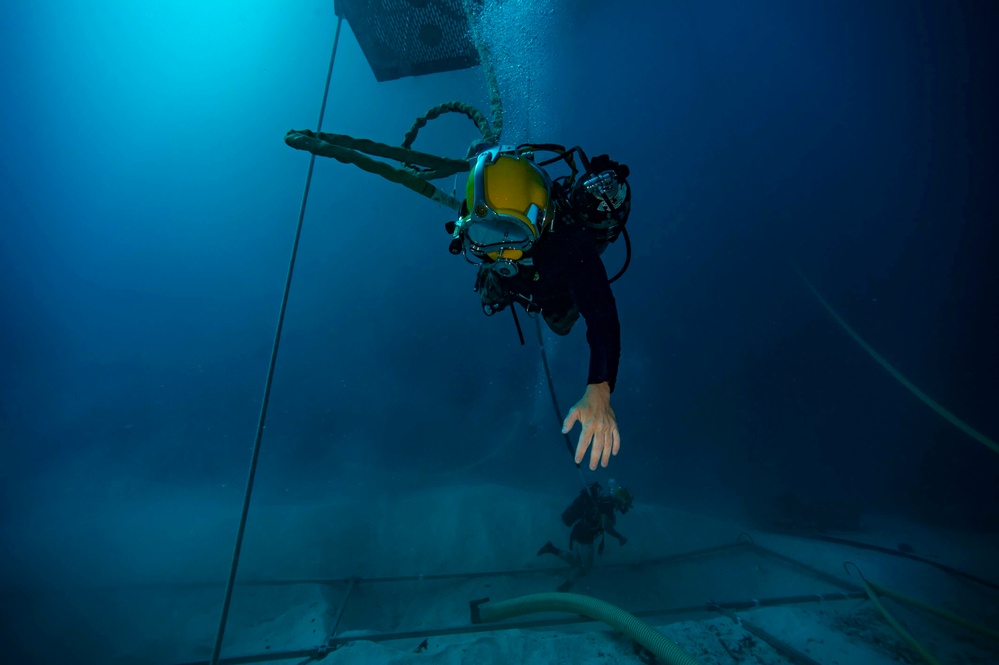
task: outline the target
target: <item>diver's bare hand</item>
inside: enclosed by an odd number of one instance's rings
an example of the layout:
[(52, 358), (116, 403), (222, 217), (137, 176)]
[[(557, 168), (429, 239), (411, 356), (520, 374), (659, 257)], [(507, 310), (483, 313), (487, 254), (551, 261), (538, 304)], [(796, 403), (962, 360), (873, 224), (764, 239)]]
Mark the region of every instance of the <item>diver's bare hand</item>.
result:
[(568, 433), (577, 421), (581, 424), (582, 428), (575, 455), (575, 462), (580, 465), (588, 449), (592, 446), (589, 468), (594, 471), (599, 463), (604, 467), (608, 466), (611, 455), (617, 455), (620, 448), (620, 436), (614, 412), (610, 405), (610, 388), (607, 382), (598, 384), (589, 384), (583, 396), (569, 412), (564, 421), (562, 430), (563, 434)]

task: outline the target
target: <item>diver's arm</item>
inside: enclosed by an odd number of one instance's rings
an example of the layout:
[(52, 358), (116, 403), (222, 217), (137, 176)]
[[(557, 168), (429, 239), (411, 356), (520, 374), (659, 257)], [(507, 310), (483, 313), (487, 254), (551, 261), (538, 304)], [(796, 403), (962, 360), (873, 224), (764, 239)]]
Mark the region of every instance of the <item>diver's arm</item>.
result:
[(583, 247), (574, 252), (571, 268), (567, 275), (567, 282), (571, 296), (586, 324), (586, 336), (590, 351), (588, 385), (607, 383), (612, 393), (616, 384), (621, 351), (620, 325), (616, 303), (604, 265), (591, 238), (584, 236), (579, 240)]
[(617, 539), (621, 545), (625, 545), (628, 539), (621, 534), (615, 529), (613, 525), (605, 527), (606, 532)]
[(615, 530), (616, 521), (616, 517), (614, 513), (616, 503), (612, 501), (608, 504), (602, 505), (603, 515), (602, 526), (604, 531), (617, 539), (621, 545), (626, 544), (627, 538)]
[[(586, 323), (590, 357), (588, 383), (583, 396), (570, 410), (563, 424), (563, 433), (567, 433), (578, 420), (582, 428), (575, 456), (575, 462), (579, 465), (590, 449), (590, 469), (595, 470), (598, 464), (607, 467), (611, 456), (618, 454), (620, 447), (620, 436), (614, 412), (610, 404), (610, 395), (615, 386), (621, 350), (620, 339), (620, 326), (615, 301), (604, 266), (593, 244), (583, 245), (573, 253), (567, 276), (570, 294)], [(590, 239), (579, 235), (584, 243)]]

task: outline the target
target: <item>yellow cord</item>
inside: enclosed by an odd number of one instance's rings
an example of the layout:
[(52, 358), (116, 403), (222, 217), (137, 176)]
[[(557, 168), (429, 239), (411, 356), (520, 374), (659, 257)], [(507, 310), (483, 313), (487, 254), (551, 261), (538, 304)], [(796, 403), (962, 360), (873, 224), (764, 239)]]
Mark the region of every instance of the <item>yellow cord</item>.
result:
[(846, 323), (823, 297), (814, 286), (800, 271), (796, 270), (801, 278), (816, 298), (836, 321), (864, 350), (899, 382), (918, 398), (942, 417), (967, 435), (991, 449), (995, 453), (999, 454), (999, 444), (961, 420), (913, 384), (863, 339)]

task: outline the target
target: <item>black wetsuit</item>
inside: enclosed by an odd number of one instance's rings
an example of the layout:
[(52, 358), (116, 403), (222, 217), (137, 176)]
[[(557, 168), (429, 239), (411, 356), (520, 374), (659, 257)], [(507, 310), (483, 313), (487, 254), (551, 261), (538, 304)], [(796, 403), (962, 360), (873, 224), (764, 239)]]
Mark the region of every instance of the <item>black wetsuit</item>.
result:
[(533, 270), (523, 270), (507, 282), (510, 290), (531, 299), (541, 310), (547, 320), (550, 315), (560, 317), (576, 309), (586, 322), (586, 335), (590, 350), (590, 360), (587, 384), (608, 382), (612, 392), (616, 383), (621, 349), (619, 320), (615, 300), (600, 253), (600, 240), (592, 230), (556, 221), (555, 225), (545, 233), (529, 254), (534, 264)]
[(613, 498), (606, 496), (601, 496), (596, 501), (596, 506), (590, 504), (584, 514), (572, 527), (570, 534), (570, 548), (573, 542), (584, 544), (592, 544), (601, 533), (606, 531), (615, 535), (614, 527), (616, 520), (614, 511), (615, 505)]

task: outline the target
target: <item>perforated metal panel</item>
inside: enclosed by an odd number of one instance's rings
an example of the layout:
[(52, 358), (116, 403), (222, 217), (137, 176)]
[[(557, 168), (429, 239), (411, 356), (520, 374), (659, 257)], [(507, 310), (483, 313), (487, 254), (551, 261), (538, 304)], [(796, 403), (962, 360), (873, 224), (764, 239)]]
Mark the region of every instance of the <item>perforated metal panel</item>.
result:
[(478, 64), (478, 54), (469, 35), (469, 26), (462, 0), (335, 0), (335, 9), (350, 25), (378, 81), (383, 81), (467, 68)]

